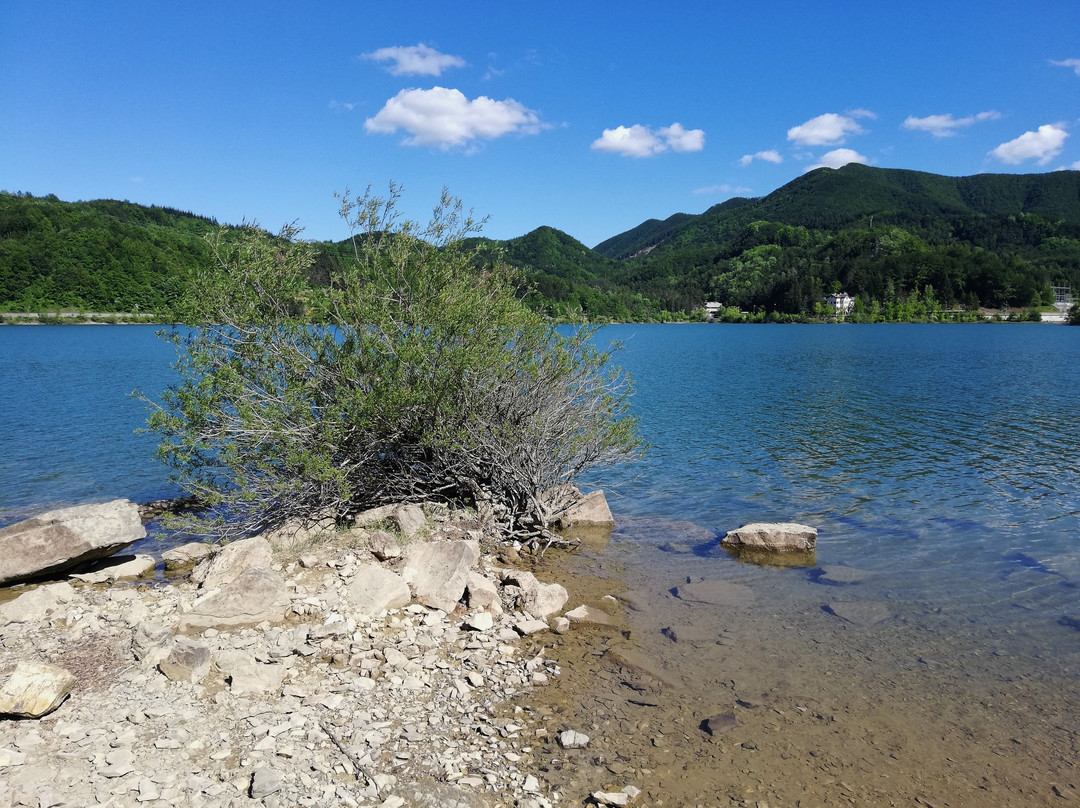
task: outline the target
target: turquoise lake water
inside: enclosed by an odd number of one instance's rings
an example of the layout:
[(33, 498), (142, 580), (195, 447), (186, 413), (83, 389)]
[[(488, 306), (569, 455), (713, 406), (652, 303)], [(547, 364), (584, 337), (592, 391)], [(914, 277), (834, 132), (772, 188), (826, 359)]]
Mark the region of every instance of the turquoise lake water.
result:
[[(604, 328), (600, 337), (623, 343), (616, 360), (635, 377), (634, 409), (651, 449), (643, 463), (597, 476), (620, 520), (619, 539), (653, 547), (687, 539), (670, 521), (693, 522), (696, 540), (751, 521), (801, 521), (820, 528), (818, 560), (884, 572), (918, 596), (1011, 604), (1054, 622), (1080, 611), (1080, 328), (1032, 325), (923, 325), (827, 326), (623, 325)], [(154, 436), (134, 434), (147, 418), (144, 406), (129, 395), (137, 386), (152, 395), (170, 382), (173, 351), (146, 326), (11, 326), (0, 328), (0, 525), (57, 505), (121, 497), (145, 502), (179, 494), (153, 456)], [(1032, 575), (1045, 583), (1032, 591)]]

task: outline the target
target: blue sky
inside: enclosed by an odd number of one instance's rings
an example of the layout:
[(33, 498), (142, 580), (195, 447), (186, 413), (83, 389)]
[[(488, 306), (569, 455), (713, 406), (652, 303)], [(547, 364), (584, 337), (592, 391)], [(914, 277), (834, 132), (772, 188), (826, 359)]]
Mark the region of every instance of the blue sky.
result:
[(852, 161), (952, 175), (1080, 169), (1080, 4), (1076, 0), (861, 2), (476, 2), (288, 3), (4, 0), (0, 22), (0, 189), (73, 199), (113, 198), (185, 209), (229, 223), (254, 220), (271, 230), (296, 219), (310, 239), (345, 238), (333, 193), (401, 183), (406, 215), (425, 220), (443, 185), (489, 221), (484, 233), (510, 239), (545, 224), (558, 228), (591, 246), (651, 218), (702, 211), (732, 196), (763, 196), (815, 166)]

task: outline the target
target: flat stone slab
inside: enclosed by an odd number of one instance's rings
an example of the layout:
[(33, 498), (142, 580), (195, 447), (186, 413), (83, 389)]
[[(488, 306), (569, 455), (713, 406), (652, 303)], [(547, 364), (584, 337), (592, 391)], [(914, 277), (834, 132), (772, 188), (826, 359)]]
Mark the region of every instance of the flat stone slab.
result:
[(798, 551), (810, 551), (815, 550), (818, 532), (816, 528), (796, 523), (785, 522), (781, 523), (750, 523), (727, 533), (722, 540), (722, 544), (740, 547), (753, 548), (775, 552)]
[(748, 586), (722, 580), (706, 580), (677, 586), (675, 596), (684, 601), (718, 606), (735, 607), (749, 604), (754, 602), (754, 593)]
[(145, 555), (114, 557), (98, 563), (91, 572), (73, 574), (71, 577), (90, 584), (99, 584), (112, 582), (117, 580), (142, 577), (153, 573), (157, 563), (152, 556)]
[(290, 604), (288, 589), (280, 575), (267, 568), (254, 568), (245, 571), (232, 581), (222, 586), (220, 590), (197, 604), (190, 612), (183, 616), (177, 626), (178, 632), (201, 631), (207, 628), (224, 629), (257, 624), (264, 621), (276, 622), (283, 620), (285, 610)]
[(211, 589), (233, 581), (244, 571), (255, 568), (270, 568), (273, 562), (271, 542), (261, 536), (235, 541), (224, 546), (217, 554), (201, 562), (192, 573), (191, 579), (200, 584), (202, 588)]
[(347, 589), (347, 599), (351, 613), (366, 616), (371, 616), (383, 610), (396, 609), (408, 605), (411, 600), (411, 593), (408, 585), (401, 576), (377, 564), (361, 564)]
[(47, 618), (53, 612), (72, 600), (75, 596), (75, 591), (69, 583), (60, 582), (38, 587), (25, 592), (15, 599), (0, 605), (0, 625), (10, 623), (33, 622)]
[(105, 503), (79, 506), (51, 511), (0, 529), (0, 586), (64, 572), (85, 562), (110, 556), (146, 536), (137, 505), (125, 499)]

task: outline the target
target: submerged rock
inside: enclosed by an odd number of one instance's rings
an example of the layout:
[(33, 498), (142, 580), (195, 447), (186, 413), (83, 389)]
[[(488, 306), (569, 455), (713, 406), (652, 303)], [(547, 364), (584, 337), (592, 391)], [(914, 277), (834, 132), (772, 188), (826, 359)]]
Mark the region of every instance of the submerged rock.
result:
[(704, 580), (678, 586), (675, 593), (680, 600), (719, 606), (734, 607), (750, 604), (754, 601), (754, 593), (749, 587), (744, 585), (722, 580)]
[(833, 602), (826, 607), (828, 611), (850, 623), (862, 627), (870, 626), (881, 622), (889, 618), (891, 613), (885, 603), (870, 601), (860, 601), (854, 602), (840, 601)]

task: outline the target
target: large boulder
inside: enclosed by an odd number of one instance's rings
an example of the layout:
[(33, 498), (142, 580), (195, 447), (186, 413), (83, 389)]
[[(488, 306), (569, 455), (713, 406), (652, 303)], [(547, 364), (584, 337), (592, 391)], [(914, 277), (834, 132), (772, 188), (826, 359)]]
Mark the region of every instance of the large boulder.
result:
[(138, 506), (124, 498), (107, 503), (79, 506), (51, 511), (0, 529), (0, 586), (63, 572), (87, 561), (111, 556), (147, 535), (139, 516)]
[(273, 563), (271, 543), (266, 539), (258, 536), (232, 542), (226, 545), (215, 555), (199, 563), (193, 571), (190, 577), (204, 589), (211, 589), (233, 581), (244, 571), (258, 567), (269, 568)]
[(463, 541), (429, 542), (414, 542), (406, 548), (403, 576), (409, 585), (416, 600), (426, 606), (448, 612), (453, 611), (464, 594), (469, 581), (469, 574), (479, 561), (479, 543), (467, 540)]
[(817, 528), (795, 523), (750, 523), (727, 533), (722, 540), (723, 545), (741, 548), (756, 549), (772, 552), (806, 552), (815, 550), (817, 538)]
[(227, 629), (258, 624), (264, 621), (276, 622), (281, 621), (291, 601), (287, 587), (281, 576), (267, 568), (256, 567), (240, 573), (234, 580), (222, 585), (219, 591), (196, 603), (193, 609), (180, 620), (176, 628), (180, 632), (200, 632), (208, 628)]
[(361, 564), (347, 589), (347, 599), (351, 613), (362, 616), (372, 616), (380, 611), (398, 608), (408, 605), (412, 601), (409, 587), (401, 576), (377, 564)]

